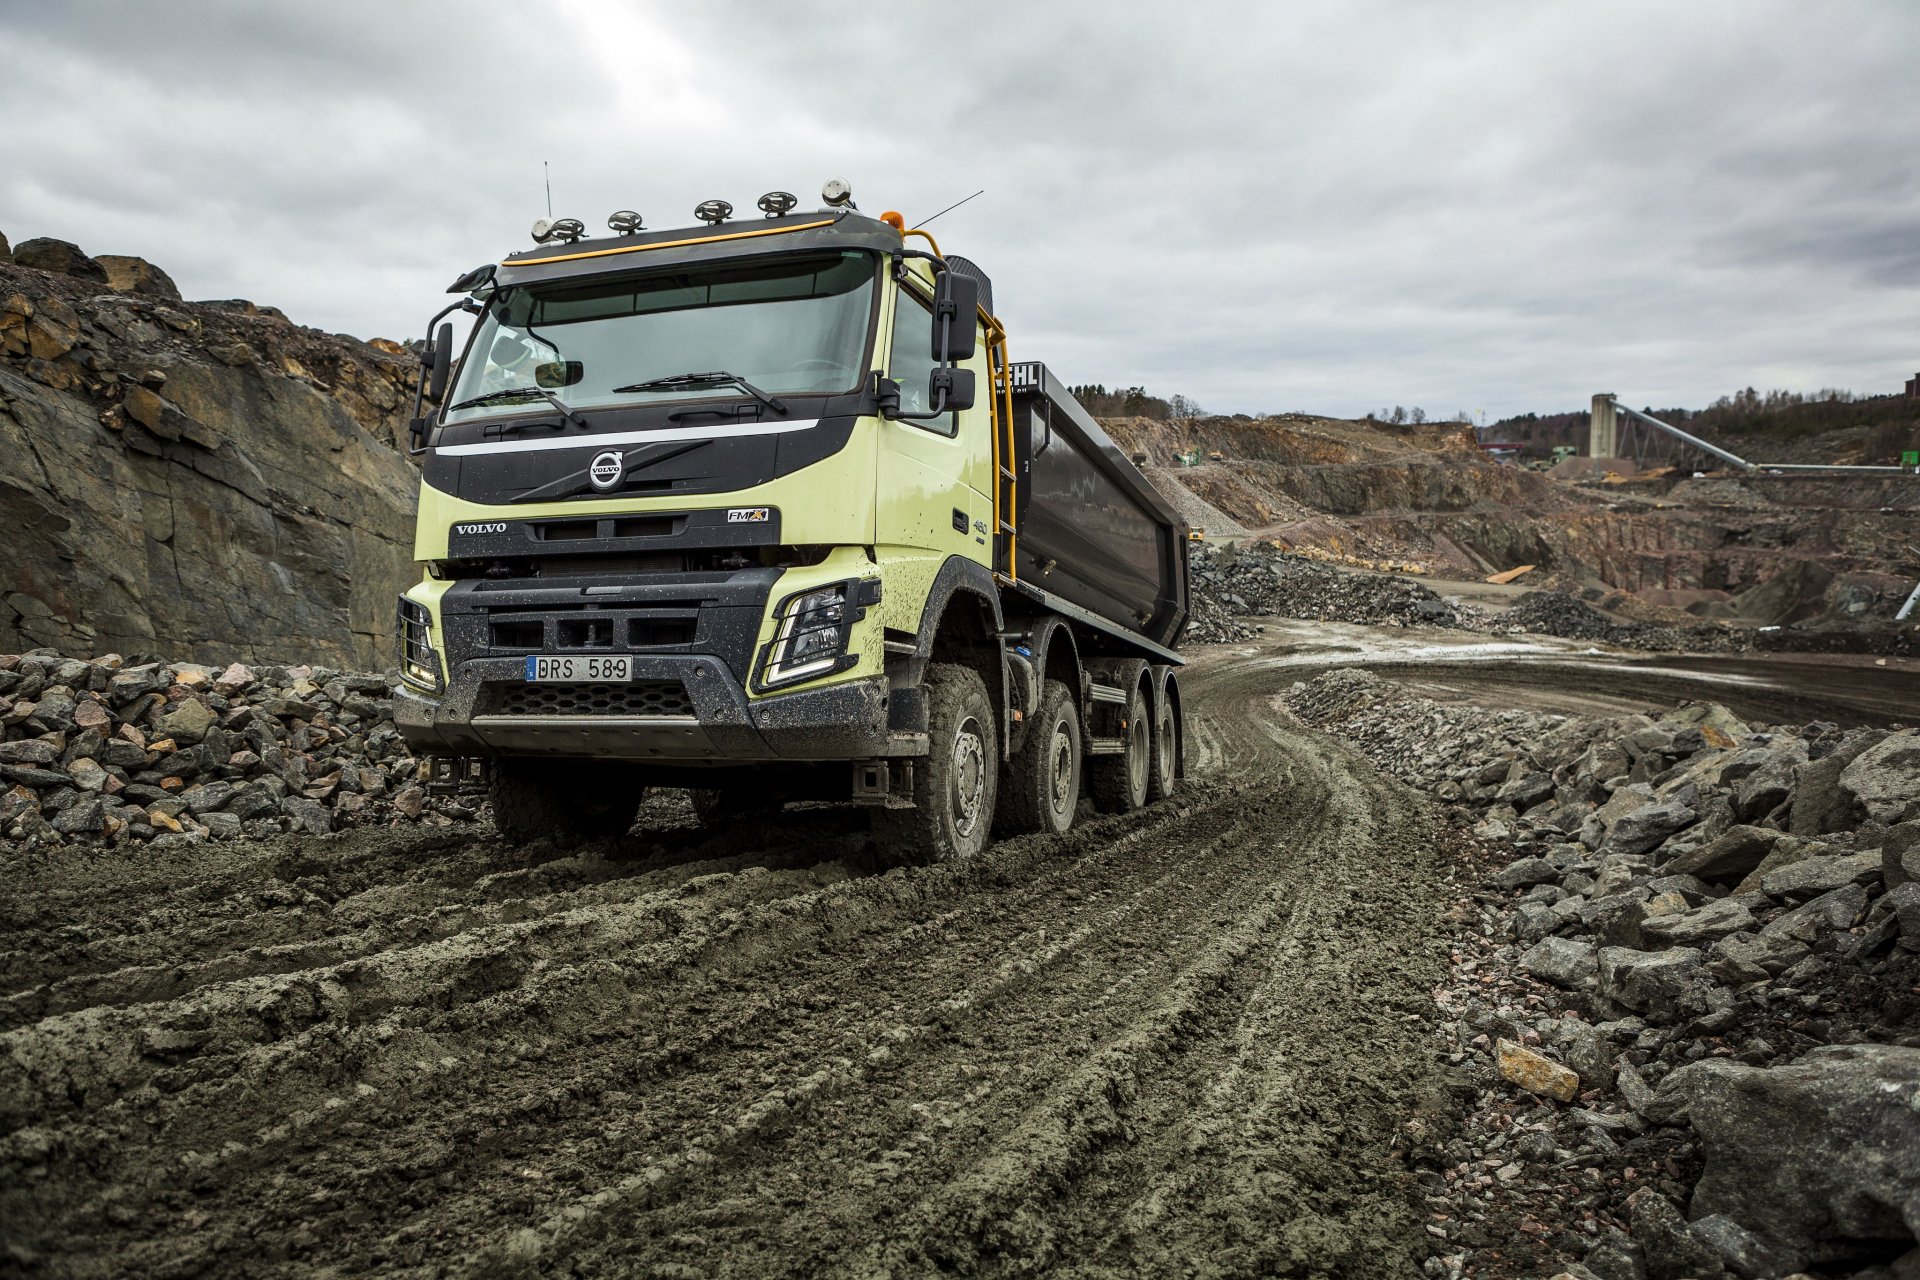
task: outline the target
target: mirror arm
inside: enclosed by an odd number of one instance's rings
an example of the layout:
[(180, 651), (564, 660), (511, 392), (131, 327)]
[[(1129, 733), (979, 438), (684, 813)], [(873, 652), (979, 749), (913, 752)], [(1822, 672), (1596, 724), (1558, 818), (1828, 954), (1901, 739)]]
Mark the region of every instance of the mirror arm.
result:
[(411, 457), (425, 452), (429, 426), (422, 412), (425, 402), (426, 385), (434, 355), (433, 329), (435, 325), (457, 310), (478, 315), (485, 309), (471, 297), (464, 297), (443, 308), (432, 317), (426, 327), (426, 342), (416, 383), (416, 395), (408, 430), (408, 452)]

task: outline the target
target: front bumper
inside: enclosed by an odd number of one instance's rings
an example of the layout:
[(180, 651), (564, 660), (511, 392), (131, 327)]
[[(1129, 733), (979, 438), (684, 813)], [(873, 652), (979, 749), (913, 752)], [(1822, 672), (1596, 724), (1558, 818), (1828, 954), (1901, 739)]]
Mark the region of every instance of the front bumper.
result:
[[(878, 675), (749, 701), (738, 678), (719, 657), (699, 655), (633, 656), (633, 686), (685, 691), (655, 700), (691, 714), (626, 714), (618, 710), (588, 714), (528, 714), (508, 701), (526, 688), (523, 658), (475, 658), (455, 666), (448, 690), (434, 698), (402, 688), (396, 697), (395, 726), (416, 751), (456, 755), (537, 755), (661, 761), (730, 763), (869, 759), (889, 755), (887, 679)], [(593, 686), (594, 690), (617, 695), (621, 686)]]

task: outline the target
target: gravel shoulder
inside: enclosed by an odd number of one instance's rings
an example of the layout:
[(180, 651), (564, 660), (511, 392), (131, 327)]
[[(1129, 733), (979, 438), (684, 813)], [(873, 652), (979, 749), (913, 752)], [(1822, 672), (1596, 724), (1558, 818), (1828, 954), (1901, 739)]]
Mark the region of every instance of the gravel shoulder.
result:
[(1064, 839), (1008, 841), (960, 867), (866, 873), (857, 814), (821, 808), (717, 834), (699, 831), (677, 797), (651, 801), (638, 836), (587, 856), (533, 861), (467, 829), (374, 829), (156, 850), (67, 848), (0, 863), (0, 1210), (12, 1270), (46, 1274), (265, 1275), (320, 1272), (670, 1274), (1013, 1273), (1406, 1276), (1431, 1252), (1411, 1163), (1443, 1097), (1431, 993), (1447, 973), (1448, 838), (1437, 810), (1335, 740), (1294, 727), (1272, 699), (1293, 677), (1214, 651), (1188, 673), (1193, 783), (1177, 802), (1086, 824)]

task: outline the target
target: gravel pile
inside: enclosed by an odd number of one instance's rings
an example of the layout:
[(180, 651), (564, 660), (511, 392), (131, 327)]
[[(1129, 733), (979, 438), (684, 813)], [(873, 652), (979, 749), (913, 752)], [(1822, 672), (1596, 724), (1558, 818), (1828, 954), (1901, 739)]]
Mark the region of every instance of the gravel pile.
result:
[(341, 828), (402, 821), (440, 824), (473, 815), (451, 798), (431, 796), (418, 777), (418, 765), (391, 723), (391, 693), (387, 677), (304, 666), (214, 667), (106, 656), (84, 661), (44, 649), (0, 657), (0, 836), (30, 849), (66, 844), (150, 841), (165, 846), (225, 837), (270, 835), (290, 831), (321, 834)]
[(1920, 1274), (1920, 793), (1920, 732), (1746, 725), (1715, 705), (1689, 705), (1665, 717), (1573, 718), (1437, 704), (1366, 672), (1340, 671), (1294, 687), (1287, 703), (1305, 722), (1343, 734), (1384, 769), (1458, 807), (1485, 847), (1505, 854), (1457, 906), (1463, 936), (1449, 986), (1438, 993), (1444, 1053), (1457, 1072), (1463, 1122), (1443, 1143), (1441, 1169), (1421, 1174), (1443, 1251), (1427, 1264), (1433, 1276), (1568, 1274), (1582, 1280), (1819, 1276), (1901, 1280)]
[(1270, 545), (1255, 543), (1224, 549), (1209, 546), (1195, 547), (1190, 560), (1192, 593), (1196, 601), (1208, 601), (1230, 617), (1269, 616), (1360, 624), (1465, 628), (1485, 625), (1478, 613), (1448, 602), (1423, 585), (1390, 575), (1349, 571), (1279, 551)]

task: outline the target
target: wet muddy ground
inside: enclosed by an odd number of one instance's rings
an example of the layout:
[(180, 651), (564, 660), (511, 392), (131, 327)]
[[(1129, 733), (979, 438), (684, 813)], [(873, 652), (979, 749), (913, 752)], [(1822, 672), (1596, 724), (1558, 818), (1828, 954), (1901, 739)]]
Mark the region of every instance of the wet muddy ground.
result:
[(718, 833), (700, 831), (679, 798), (651, 801), (634, 837), (586, 856), (528, 855), (477, 834), (404, 830), (0, 862), (0, 1270), (49, 1275), (838, 1275), (971, 1274), (1407, 1276), (1430, 1242), (1407, 1163), (1442, 1096), (1430, 992), (1445, 976), (1449, 857), (1435, 813), (1337, 741), (1289, 727), (1271, 698), (1293, 675), (1217, 652), (1188, 673), (1191, 784), (1182, 797), (1126, 818), (1092, 818), (1065, 839), (1007, 841), (960, 867), (873, 873), (859, 814), (822, 807)]
[(1286, 672), (1288, 682), (1342, 667), (1363, 668), (1412, 685), (1433, 699), (1572, 714), (1612, 715), (1665, 708), (1690, 700), (1716, 701), (1751, 722), (1799, 724), (1822, 719), (1848, 727), (1920, 724), (1920, 659), (1836, 654), (1653, 654), (1540, 635), (1495, 636), (1430, 628), (1390, 628), (1266, 618), (1258, 642), (1234, 648), (1241, 661)]

